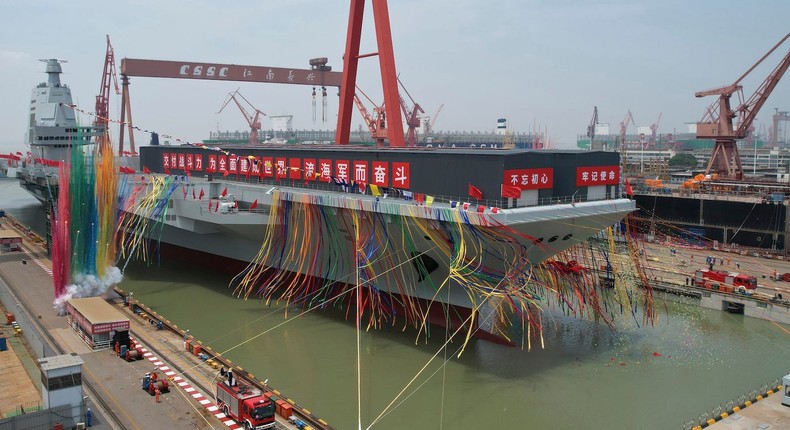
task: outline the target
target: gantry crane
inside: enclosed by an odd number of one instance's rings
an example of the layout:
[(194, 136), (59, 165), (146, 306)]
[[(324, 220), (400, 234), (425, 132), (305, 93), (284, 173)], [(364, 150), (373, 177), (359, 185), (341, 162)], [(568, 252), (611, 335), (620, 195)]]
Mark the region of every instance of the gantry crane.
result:
[[(376, 143), (377, 147), (383, 147), (387, 135), (386, 112), (384, 106), (378, 106), (361, 90), (357, 86), (357, 91), (354, 95), (353, 99), (356, 106), (363, 118), (370, 132), (371, 137)], [(372, 116), (359, 98), (358, 93), (363, 95), (370, 103), (374, 105), (374, 113)]]
[[(736, 140), (745, 138), (757, 114), (787, 69), (790, 64), (790, 50), (784, 57), (777, 67), (772, 71), (762, 84), (749, 99), (744, 102), (741, 81), (764, 60), (790, 37), (790, 32), (731, 85), (695, 93), (696, 98), (714, 95), (718, 95), (718, 100), (708, 107), (704, 116), (701, 121), (697, 123), (697, 139), (715, 139), (715, 144), (713, 152), (706, 170), (706, 174), (715, 173), (722, 177), (741, 179), (743, 175), (742, 165), (736, 144)], [(738, 94), (739, 105), (733, 110), (730, 106), (730, 98), (734, 93)], [(737, 123), (733, 122), (737, 117)]]
[(786, 111), (779, 111), (778, 108), (775, 108), (775, 113), (772, 119), (772, 126), (769, 131), (769, 140), (772, 146), (777, 146), (779, 142), (779, 125), (780, 121), (790, 122), (790, 114)]
[[(116, 95), (120, 95), (121, 93), (118, 83), (114, 58), (114, 51), (110, 41), (109, 35), (106, 36), (107, 47), (99, 94), (96, 97), (94, 127), (102, 131), (97, 144), (97, 148), (102, 148), (105, 141), (109, 139), (109, 108), (110, 86), (113, 83)], [(135, 150), (133, 144), (130, 153), (126, 154), (119, 153), (118, 155), (124, 155), (133, 154)]]
[[(239, 109), (242, 113), (250, 128), (249, 140), (249, 144), (255, 145), (260, 144), (259, 137), (259, 132), (261, 129), (260, 115), (267, 115), (253, 106), (244, 96), (240, 94), (238, 89), (234, 92), (228, 94), (225, 101), (220, 109), (217, 113), (221, 113), (231, 100), (235, 102)], [(237, 96), (246, 102), (254, 111), (254, 115), (249, 114), (245, 108), (241, 104), (237, 98)]]
[(587, 130), (587, 135), (590, 139), (590, 144), (589, 149), (593, 151), (593, 143), (595, 135), (596, 130), (596, 126), (598, 122), (598, 110), (596, 105), (594, 108), (593, 116)]

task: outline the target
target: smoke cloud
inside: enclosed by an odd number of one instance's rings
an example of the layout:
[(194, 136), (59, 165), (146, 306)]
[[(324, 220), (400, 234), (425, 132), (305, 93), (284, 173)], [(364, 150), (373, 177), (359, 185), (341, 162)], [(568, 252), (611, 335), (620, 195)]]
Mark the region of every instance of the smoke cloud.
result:
[(96, 297), (102, 295), (113, 286), (119, 284), (123, 279), (123, 274), (119, 268), (113, 266), (106, 269), (103, 277), (99, 278), (94, 275), (78, 274), (74, 276), (74, 283), (66, 286), (66, 292), (54, 300), (54, 307), (60, 315), (64, 315), (66, 302), (70, 299), (75, 298)]

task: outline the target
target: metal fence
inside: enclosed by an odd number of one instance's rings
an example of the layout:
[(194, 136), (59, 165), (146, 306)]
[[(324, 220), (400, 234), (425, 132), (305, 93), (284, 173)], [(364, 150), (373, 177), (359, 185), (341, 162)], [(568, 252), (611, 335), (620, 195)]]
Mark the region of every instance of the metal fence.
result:
[(714, 407), (710, 410), (702, 413), (695, 419), (685, 422), (683, 428), (685, 430), (690, 430), (708, 427), (712, 421), (716, 422), (736, 412), (735, 408), (742, 409), (762, 399), (767, 396), (778, 392), (781, 396), (781, 388), (783, 383), (781, 379), (776, 379), (770, 383), (759, 386), (749, 390), (735, 399), (725, 402)]

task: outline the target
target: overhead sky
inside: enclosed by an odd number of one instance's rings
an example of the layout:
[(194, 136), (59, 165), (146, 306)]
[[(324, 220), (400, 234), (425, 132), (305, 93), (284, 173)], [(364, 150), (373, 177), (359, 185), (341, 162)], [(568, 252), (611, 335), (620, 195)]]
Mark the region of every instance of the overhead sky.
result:
[[(663, 113), (659, 128), (660, 134), (685, 132), (687, 123), (699, 120), (712, 99), (695, 99), (694, 92), (733, 82), (789, 31), (790, 2), (783, 0), (748, 2), (729, 0), (622, 0), (600, 1), (576, 0), (541, 1), (529, 0), (392, 0), (389, 5), (397, 71), (410, 94), (431, 116), (444, 104), (434, 129), (492, 131), (498, 117), (505, 117), (514, 131), (546, 130), (555, 147), (572, 148), (591, 120), (594, 105), (599, 108), (599, 120), (616, 132), (630, 108), (637, 126), (649, 126)], [(45, 78), (42, 58), (64, 59), (62, 82), (71, 87), (77, 105), (93, 112), (105, 55), (105, 34), (110, 34), (118, 67), (122, 57), (284, 67), (307, 68), (309, 58), (326, 56), (335, 70), (341, 70), (349, 7), (348, 1), (304, 0), (218, 0), (58, 1), (0, 1), (0, 89), (0, 151), (23, 147), (30, 91)], [(313, 122), (311, 88), (300, 86), (131, 78), (131, 103), (135, 125), (192, 141), (206, 139), (212, 130), (246, 130), (247, 124), (238, 109), (228, 108), (217, 114), (227, 94), (237, 89), (259, 109), (270, 115), (294, 114), (294, 127), (301, 129), (335, 129), (338, 100), (335, 92), (329, 91), (327, 122), (322, 122), (319, 97), (317, 121)], [(785, 75), (757, 118), (756, 131), (766, 133), (775, 108), (790, 110), (790, 76)], [(377, 63), (373, 57), (363, 59), (357, 84), (375, 100), (382, 100)], [(745, 96), (750, 96), (790, 49), (790, 40), (743, 82)], [(376, 52), (371, 6), (367, 3), (361, 52)], [(110, 116), (118, 117), (120, 97), (113, 96)], [(362, 121), (356, 110), (352, 128), (357, 129)], [(138, 145), (148, 143), (148, 136), (136, 135)], [(264, 118), (264, 129), (272, 124)]]

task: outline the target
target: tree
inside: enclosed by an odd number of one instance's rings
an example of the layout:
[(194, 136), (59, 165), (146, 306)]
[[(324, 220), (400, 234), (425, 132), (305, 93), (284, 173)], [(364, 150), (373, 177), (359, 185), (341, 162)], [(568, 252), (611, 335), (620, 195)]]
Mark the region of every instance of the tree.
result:
[(698, 161), (693, 155), (689, 154), (685, 154), (681, 153), (674, 156), (668, 162), (669, 167), (684, 167), (693, 168), (698, 165)]

